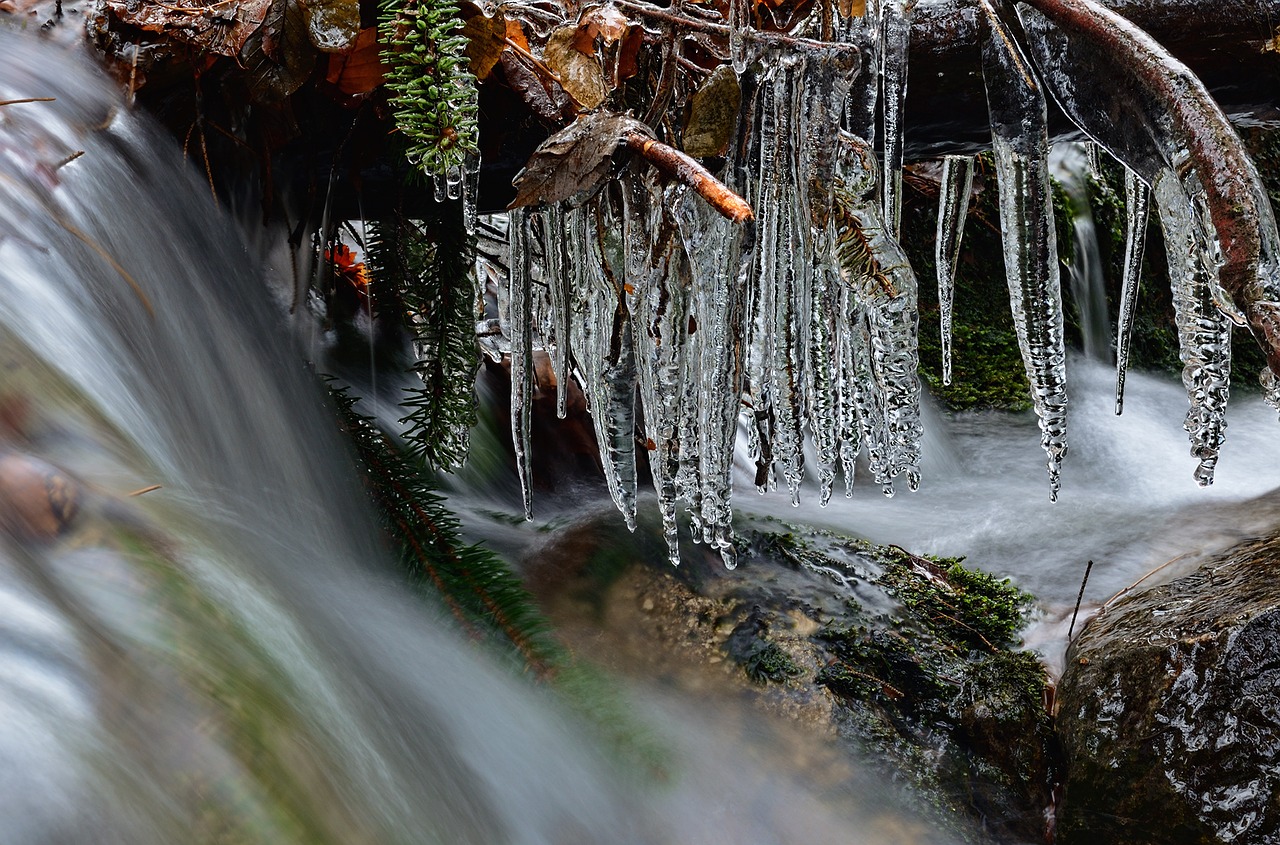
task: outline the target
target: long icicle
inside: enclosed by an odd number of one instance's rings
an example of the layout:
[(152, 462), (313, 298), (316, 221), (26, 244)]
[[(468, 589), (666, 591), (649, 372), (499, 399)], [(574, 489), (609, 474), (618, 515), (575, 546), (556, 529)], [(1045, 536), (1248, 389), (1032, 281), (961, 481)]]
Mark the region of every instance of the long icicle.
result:
[(1126, 236), (1121, 293), (1117, 330), (1116, 381), (1116, 396), (1115, 413), (1119, 416), (1123, 411), (1125, 381), (1130, 357), (1140, 278), (1150, 207), (1150, 189), (1133, 170), (1125, 167)]
[(531, 254), (527, 214), (522, 208), (510, 211), (508, 224), (509, 266), (508, 328), (511, 345), (510, 365), (511, 371), (510, 416), (516, 467), (520, 481), (525, 520), (532, 520), (532, 477), (529, 453), (533, 383), (531, 293)]
[(1060, 465), (1067, 450), (1065, 349), (1059, 268), (1047, 162), (1048, 154), (1046, 104), (1040, 86), (1012, 36), (989, 0), (979, 0), (984, 19), (983, 66), (997, 171), (1007, 279), (1015, 326), (1047, 457), (1051, 501), (1058, 500)]
[(1219, 307), (1213, 294), (1215, 266), (1210, 237), (1199, 224), (1192, 200), (1186, 194), (1177, 174), (1168, 171), (1157, 178), (1153, 191), (1165, 239), (1179, 336), (1180, 357), (1183, 363), (1182, 380), (1188, 392), (1190, 406), (1184, 424), (1191, 440), (1191, 454), (1199, 461), (1193, 476), (1202, 487), (1212, 484), (1218, 454), (1225, 437), (1231, 354), (1231, 322)]
[(873, 200), (876, 169), (875, 157), (869, 146), (854, 136), (844, 134), (841, 172), (837, 180), (833, 209), (839, 234), (835, 250), (844, 282), (853, 292), (844, 300), (856, 302), (856, 311), (847, 317), (853, 328), (851, 341), (857, 393), (855, 399), (862, 422), (862, 439), (867, 443), (872, 473), (887, 497), (894, 495), (893, 478), (905, 473), (911, 490), (919, 488), (922, 429), (919, 404), (917, 280), (899, 244), (891, 236)]
[(630, 307), (636, 358), (646, 364), (637, 368), (647, 449), (671, 564), (680, 565), (676, 514), (677, 482), (682, 458), (681, 411), (684, 399), (689, 283), (689, 272), (667, 196), (678, 197), (683, 190), (675, 186), (667, 188), (642, 176), (624, 174), (622, 188), (626, 193), (626, 238), (628, 249), (626, 297)]
[(884, 155), (882, 183), (883, 208), (882, 213), (886, 227), (895, 241), (899, 239), (902, 201), (902, 173), (904, 146), (903, 117), (907, 92), (908, 53), (911, 25), (911, 14), (916, 0), (882, 0), (880, 71), (883, 100), (882, 106)]
[(955, 276), (963, 234), (969, 207), (975, 161), (974, 156), (948, 156), (943, 159), (935, 247), (935, 264), (937, 276), (942, 354), (943, 384), (950, 385), (952, 378), (952, 334)]

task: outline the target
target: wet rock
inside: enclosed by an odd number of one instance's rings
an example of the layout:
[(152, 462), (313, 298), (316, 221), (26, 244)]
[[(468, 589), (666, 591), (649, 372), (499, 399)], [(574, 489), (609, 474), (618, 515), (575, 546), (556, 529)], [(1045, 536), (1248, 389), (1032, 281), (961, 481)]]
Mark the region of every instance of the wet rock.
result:
[(885, 780), (897, 782), (929, 806), (928, 817), (962, 840), (973, 842), (1042, 841), (1057, 753), (1044, 697), (1045, 675), (1036, 657), (1014, 650), (1030, 598), (1006, 583), (960, 567), (958, 562), (931, 560), (811, 528), (761, 521), (751, 530), (740, 524), (739, 567), (731, 573), (700, 546), (688, 549), (678, 570), (666, 564), (666, 546), (654, 525), (630, 535), (620, 530), (614, 513), (564, 529), (528, 563), (528, 582), (552, 618), (556, 631), (578, 653), (614, 672), (670, 684), (723, 714), (728, 700), (746, 700), (804, 734), (796, 746), (801, 768), (839, 792), (842, 765), (871, 758)]
[(1280, 534), (1241, 544), (1183, 578), (1122, 599), (1109, 606), (1085, 628), (1067, 653), (1067, 667), (1059, 689), (1059, 728), (1067, 760), (1064, 792), (1058, 822), (1061, 844), (1181, 845), (1195, 843), (1272, 843), (1280, 841), (1280, 592), (1274, 569), (1280, 558)]

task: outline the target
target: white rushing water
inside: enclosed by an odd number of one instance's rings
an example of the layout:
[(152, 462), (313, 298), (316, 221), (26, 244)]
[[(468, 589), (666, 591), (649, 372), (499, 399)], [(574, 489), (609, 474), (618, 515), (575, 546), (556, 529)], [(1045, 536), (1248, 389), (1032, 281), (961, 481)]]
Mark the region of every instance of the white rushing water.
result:
[[(55, 96), (56, 102), (5, 106), (0, 124), (0, 487), (0, 839), (8, 845), (198, 843), (513, 843), (866, 841), (867, 820), (893, 805), (883, 788), (870, 783), (837, 813), (770, 767), (749, 762), (696, 715), (653, 716), (672, 755), (665, 783), (619, 772), (548, 697), (464, 642), (393, 575), (323, 392), (286, 339), (287, 328), (266, 299), (254, 260), (171, 142), (128, 114), (109, 83), (57, 48), (0, 31), (0, 99)], [(72, 520), (67, 540), (23, 533), (23, 515), (48, 497), (55, 514)], [(52, 471), (56, 486), (22, 487), (23, 466)], [(81, 491), (79, 515), (57, 504), (68, 486)], [(157, 483), (162, 488), (134, 500), (124, 494)], [(79, 488), (53, 465), (81, 476)]]
[(1038, 597), (1052, 619), (1061, 619), (1073, 606), (1087, 560), (1095, 561), (1085, 600), (1096, 605), (1171, 559), (1183, 556), (1185, 567), (1172, 566), (1166, 575), (1184, 572), (1201, 556), (1280, 525), (1280, 450), (1276, 446), (1274, 411), (1257, 396), (1235, 398), (1228, 415), (1231, 447), (1219, 459), (1217, 484), (1201, 489), (1192, 478), (1196, 464), (1176, 423), (1186, 411), (1186, 393), (1175, 379), (1130, 372), (1124, 416), (1114, 415), (1113, 370), (1106, 364), (1075, 357), (1070, 360), (1072, 461), (1064, 471), (1063, 489), (1057, 504), (1045, 500), (1034, 436), (1034, 415), (982, 412), (929, 416), (922, 467), (925, 478), (918, 493), (884, 501), (872, 484), (857, 485), (853, 499), (835, 498), (827, 508), (791, 508), (778, 497), (738, 496), (739, 509), (838, 529), (921, 553), (969, 556), (971, 565), (1009, 577)]

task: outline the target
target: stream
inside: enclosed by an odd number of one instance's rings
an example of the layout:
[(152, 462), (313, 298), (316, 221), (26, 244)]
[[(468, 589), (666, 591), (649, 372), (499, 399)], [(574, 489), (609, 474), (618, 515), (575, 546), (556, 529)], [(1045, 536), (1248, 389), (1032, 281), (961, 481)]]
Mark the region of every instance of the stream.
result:
[[(54, 95), (56, 102), (8, 106), (0, 117), (0, 455), (15, 460), (0, 477), (7, 514), (21, 511), (23, 471), (33, 470), (46, 490), (73, 491), (63, 539), (11, 527), (0, 543), (0, 838), (6, 843), (342, 843), (626, 843), (941, 842), (889, 786), (867, 773), (853, 792), (827, 796), (719, 729), (717, 714), (640, 689), (635, 702), (673, 756), (666, 782), (623, 771), (589, 740), (557, 701), (464, 641), (398, 582), (320, 389), (261, 287), (258, 262), (169, 140), (127, 112), (112, 86), (69, 54), (4, 32), (0, 99)], [(972, 564), (1012, 577), (1041, 597), (1045, 618), (1061, 626), (1087, 558), (1097, 561), (1087, 597), (1093, 604), (1175, 555), (1204, 552), (1280, 522), (1280, 466), (1273, 413), (1249, 396), (1231, 405), (1229, 437), (1213, 489), (1197, 489), (1179, 423), (1187, 400), (1172, 381), (1131, 374), (1125, 416), (1114, 418), (1105, 367), (1072, 361), (1072, 440), (1060, 503), (1050, 506), (1034, 416), (932, 414), (922, 490), (886, 501), (871, 484), (821, 510), (814, 490), (793, 510), (785, 492), (756, 497), (744, 476), (735, 496), (739, 510), (832, 527), (925, 552), (969, 555)], [(597, 507), (568, 497), (542, 502), (537, 524), (513, 527), (486, 515), (494, 509), (519, 512), (519, 489), (454, 496), (472, 529), (511, 551)]]

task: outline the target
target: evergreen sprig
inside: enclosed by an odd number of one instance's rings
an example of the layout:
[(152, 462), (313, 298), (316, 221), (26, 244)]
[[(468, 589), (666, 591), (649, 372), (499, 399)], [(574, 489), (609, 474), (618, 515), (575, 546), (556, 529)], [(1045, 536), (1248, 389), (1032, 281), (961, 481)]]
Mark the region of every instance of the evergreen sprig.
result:
[(424, 387), (410, 392), (402, 403), (407, 411), (404, 435), (412, 450), (436, 468), (458, 467), (465, 461), (469, 445), (469, 431), (476, 421), (474, 383), (479, 358), (475, 341), (476, 298), (473, 277), (474, 237), (465, 232), (460, 202), (444, 207), (445, 215), (430, 225), (401, 218), (370, 224), (367, 261), (377, 284), (396, 290), (405, 310), (408, 327), (412, 334), (416, 360), (413, 367)]
[(429, 175), (443, 176), (453, 169), (464, 166), (468, 156), (478, 156), (477, 81), (468, 69), (468, 60), (464, 53), (468, 42), (460, 32), (462, 21), (455, 0), (380, 0), (379, 9), (383, 61), (390, 67), (386, 80), (397, 126), (408, 142), (407, 158)]
[(543, 675), (551, 673), (563, 660), (562, 650), (547, 636), (548, 624), (519, 580), (501, 559), (483, 547), (462, 542), (458, 522), (420, 465), (401, 451), (371, 420), (354, 410), (356, 399), (331, 386), (344, 429), (354, 447), (369, 492), (381, 516), (385, 530), (401, 547), (401, 562), (415, 585), (435, 593), (466, 628), (474, 633), (492, 632), (508, 643), (528, 666)]

